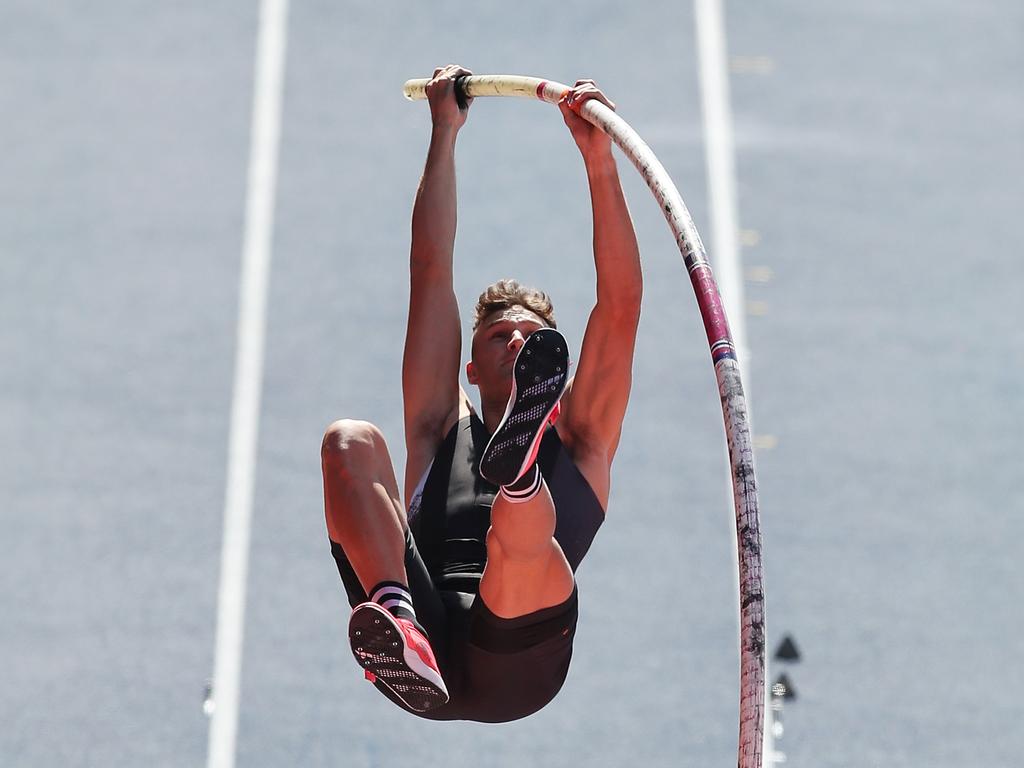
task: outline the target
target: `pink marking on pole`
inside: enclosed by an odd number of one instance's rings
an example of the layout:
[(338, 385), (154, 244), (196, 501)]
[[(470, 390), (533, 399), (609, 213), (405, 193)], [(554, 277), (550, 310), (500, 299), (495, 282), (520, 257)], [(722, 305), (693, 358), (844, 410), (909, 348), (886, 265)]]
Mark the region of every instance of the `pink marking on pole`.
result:
[(719, 292), (710, 268), (706, 265), (701, 265), (690, 273), (691, 281), (698, 299), (698, 304), (703, 320), (708, 341), (711, 345), (720, 340), (732, 341), (726, 317)]
[(547, 85), (547, 81), (541, 81), (538, 86), (536, 90), (536, 94), (538, 99), (544, 100), (544, 91)]

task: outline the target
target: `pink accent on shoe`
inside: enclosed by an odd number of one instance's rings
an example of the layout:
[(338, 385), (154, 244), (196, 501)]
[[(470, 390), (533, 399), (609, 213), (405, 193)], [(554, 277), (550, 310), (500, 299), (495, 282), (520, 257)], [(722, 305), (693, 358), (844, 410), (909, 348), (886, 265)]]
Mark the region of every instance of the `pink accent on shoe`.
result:
[[(401, 629), (406, 639), (406, 647), (405, 660), (416, 672), (428, 678), (436, 675), (435, 683), (443, 688), (443, 682), (440, 676), (438, 666), (431, 647), (429, 643), (419, 630), (410, 620), (397, 617), (396, 622)], [(420, 665), (416, 665), (415, 659), (410, 658), (410, 650), (417, 655)], [(434, 674), (422, 674), (425, 672)], [(421, 665), (427, 668), (424, 670)]]

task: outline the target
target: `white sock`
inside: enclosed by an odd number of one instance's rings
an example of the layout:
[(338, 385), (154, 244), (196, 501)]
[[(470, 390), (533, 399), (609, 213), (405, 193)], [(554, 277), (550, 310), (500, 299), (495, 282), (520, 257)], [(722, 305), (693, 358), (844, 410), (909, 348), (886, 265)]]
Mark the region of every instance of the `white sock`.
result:
[(535, 463), (521, 478), (511, 485), (499, 487), (499, 494), (512, 504), (524, 503), (534, 498), (540, 491), (543, 486), (543, 477)]
[(370, 593), (370, 600), (386, 609), (397, 618), (404, 618), (416, 621), (416, 616), (410, 592), (406, 586), (400, 583), (385, 581), (376, 585)]

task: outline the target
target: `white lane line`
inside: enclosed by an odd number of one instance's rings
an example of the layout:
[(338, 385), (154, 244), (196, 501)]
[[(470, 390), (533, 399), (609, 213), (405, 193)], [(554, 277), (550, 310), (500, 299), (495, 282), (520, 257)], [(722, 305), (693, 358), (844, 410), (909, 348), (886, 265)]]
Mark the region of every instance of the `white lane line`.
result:
[(744, 294), (738, 242), (739, 230), (732, 112), (731, 114), (726, 41), (721, 0), (696, 0), (695, 5), (703, 123), (706, 152), (706, 166), (712, 234), (712, 250), (709, 256), (717, 280), (736, 349), (745, 391), (749, 399), (749, 383), (748, 356), (744, 318)]
[[(709, 256), (717, 281), (736, 350), (748, 409), (748, 422), (753, 433), (748, 347), (746, 339), (744, 290), (739, 241), (738, 202), (736, 191), (735, 149), (729, 87), (729, 66), (722, 0), (695, 0), (695, 14), (709, 203), (712, 226), (712, 250)], [(770, 724), (766, 723), (762, 745), (762, 757), (764, 766), (773, 766), (783, 757), (775, 751)], [(766, 660), (765, 681), (769, 680)], [(730, 508), (730, 524), (735, 519)], [(766, 692), (766, 705), (771, 696)], [(735, 590), (739, 593), (738, 579)]]
[(208, 746), (208, 768), (233, 768), (235, 761), (249, 546), (254, 489), (263, 370), (266, 306), (272, 243), (287, 29), (288, 0), (262, 0), (257, 48), (242, 269), (240, 279), (237, 349), (228, 458), (212, 699), (213, 703)]

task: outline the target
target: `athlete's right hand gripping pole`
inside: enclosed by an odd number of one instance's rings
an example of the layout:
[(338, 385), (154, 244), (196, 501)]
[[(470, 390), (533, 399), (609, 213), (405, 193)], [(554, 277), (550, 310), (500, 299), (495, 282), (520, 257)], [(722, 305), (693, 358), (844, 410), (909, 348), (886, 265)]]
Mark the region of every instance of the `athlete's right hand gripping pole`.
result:
[[(595, 98), (585, 101), (578, 113), (608, 134), (639, 171), (658, 202), (673, 233), (687, 269), (702, 316), (716, 374), (726, 430), (735, 506), (740, 594), (741, 646), (739, 748), (738, 765), (742, 768), (761, 768), (765, 703), (765, 653), (764, 598), (759, 517), (752, 447), (747, 410), (736, 353), (721, 298), (701, 240), (690, 214), (668, 174), (649, 147), (619, 115)], [(465, 96), (514, 96), (539, 99), (555, 105), (569, 89), (567, 85), (537, 78), (505, 75), (472, 75), (456, 80)], [(425, 99), (426, 78), (406, 82), (404, 92), (408, 99)]]

